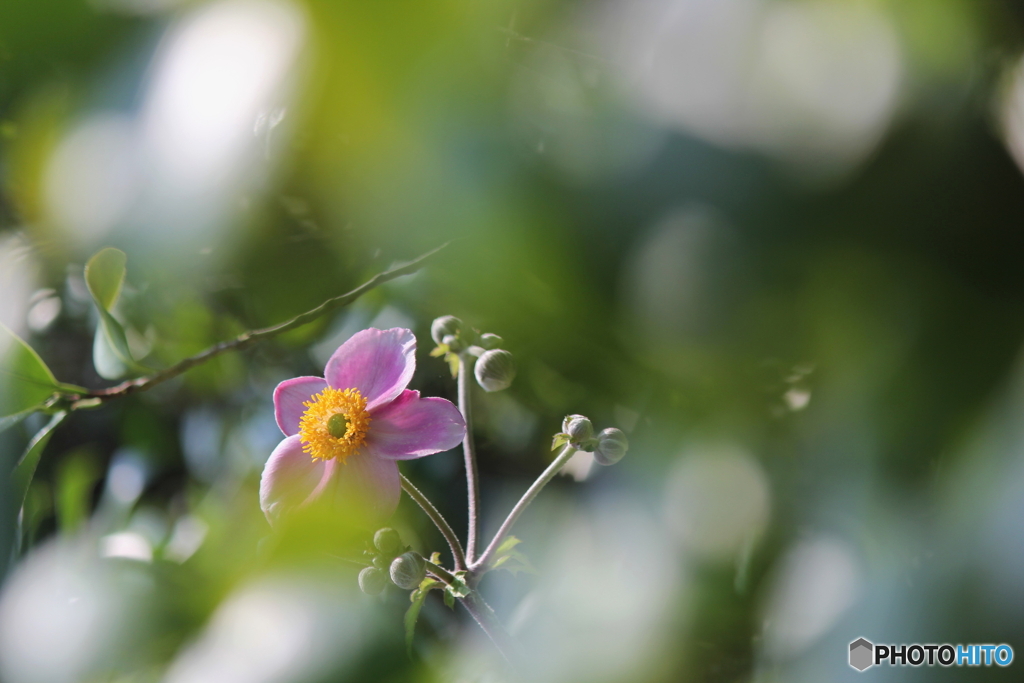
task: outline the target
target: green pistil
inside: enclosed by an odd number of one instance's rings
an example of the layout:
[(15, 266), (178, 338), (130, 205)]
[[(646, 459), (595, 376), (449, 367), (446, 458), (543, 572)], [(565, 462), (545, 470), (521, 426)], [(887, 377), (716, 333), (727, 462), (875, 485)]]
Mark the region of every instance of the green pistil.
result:
[(332, 437), (340, 439), (345, 437), (348, 429), (348, 421), (344, 414), (338, 413), (331, 416), (327, 422), (327, 427), (328, 431)]

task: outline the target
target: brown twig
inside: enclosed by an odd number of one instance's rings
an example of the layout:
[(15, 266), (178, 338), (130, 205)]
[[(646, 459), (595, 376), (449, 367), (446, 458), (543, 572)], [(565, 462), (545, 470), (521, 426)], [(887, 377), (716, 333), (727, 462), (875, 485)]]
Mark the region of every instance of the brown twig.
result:
[(112, 387), (71, 396), (71, 410), (90, 407), (133, 393), (147, 390), (158, 384), (173, 378), (226, 352), (244, 349), (260, 341), (274, 337), (307, 324), (328, 313), (351, 303), (367, 292), (384, 283), (404, 275), (413, 273), (428, 259), (444, 248), (446, 243), (405, 264), (378, 274), (360, 286), (343, 295), (329, 299), (318, 306), (284, 322), (270, 327), (248, 331), (233, 339), (218, 343), (169, 367), (152, 374), (126, 381)]

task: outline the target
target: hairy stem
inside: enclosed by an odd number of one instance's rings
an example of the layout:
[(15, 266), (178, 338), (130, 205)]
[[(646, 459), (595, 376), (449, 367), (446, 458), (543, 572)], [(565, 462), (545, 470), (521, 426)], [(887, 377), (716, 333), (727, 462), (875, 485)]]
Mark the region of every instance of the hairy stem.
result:
[(110, 388), (93, 391), (80, 395), (71, 395), (71, 410), (92, 407), (116, 398), (147, 389), (173, 378), (226, 352), (241, 350), (259, 342), (279, 335), (310, 323), (326, 314), (351, 303), (367, 292), (386, 282), (417, 271), (424, 262), (446, 246), (443, 245), (403, 265), (381, 272), (360, 286), (345, 294), (329, 299), (318, 306), (286, 321), (270, 327), (245, 332), (233, 339), (218, 343), (169, 367), (149, 375), (126, 381)]
[(431, 560), (424, 559), (427, 571), (446, 584), (451, 585), (455, 580), (455, 576), (445, 568), (430, 561)]
[(401, 485), (403, 490), (415, 501), (433, 522), (447, 542), (452, 553), (456, 570), (467, 570), (467, 563), (463, 548), (457, 536), (445, 519), (427, 497), (413, 485), (411, 481), (404, 476), (400, 474)]
[[(518, 647), (511, 635), (507, 632), (493, 611), (476, 590), (471, 590), (467, 596), (458, 599), (496, 647), (505, 660), (511, 665), (517, 664), (520, 659), (518, 652)], [(447, 585), (451, 585), (456, 578), (450, 571), (428, 560), (424, 560), (428, 572)]]
[(516, 667), (522, 661), (517, 644), (510, 634), (506, 630), (488, 604), (483, 600), (478, 591), (472, 590), (466, 598), (458, 599), (500, 652), (503, 657), (511, 666)]
[(544, 487), (557, 474), (577, 450), (570, 445), (566, 445), (564, 449), (529, 488), (513, 508), (483, 553), (476, 562), (471, 562), (471, 571), (476, 572), (485, 572), (496, 551), (521, 514)]
[(471, 388), (473, 369), (476, 358), (464, 351), (459, 357), (458, 390), (458, 404), (466, 425), (466, 434), (463, 442), (468, 492), (468, 527), (466, 557), (471, 566), (475, 559), (478, 536), (479, 512), (479, 493), (478, 474), (473, 429), (471, 398)]

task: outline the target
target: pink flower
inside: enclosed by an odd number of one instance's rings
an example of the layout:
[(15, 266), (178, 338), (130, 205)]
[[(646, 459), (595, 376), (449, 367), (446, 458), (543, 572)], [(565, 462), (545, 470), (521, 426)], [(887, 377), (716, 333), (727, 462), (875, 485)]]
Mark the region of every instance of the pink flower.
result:
[(421, 398), (419, 392), (405, 389), (415, 371), (416, 339), (410, 330), (401, 328), (382, 330), (370, 328), (356, 334), (338, 348), (327, 363), (324, 377), (299, 377), (284, 381), (274, 391), (275, 419), (286, 437), (274, 450), (263, 470), (260, 489), (261, 507), (270, 522), (276, 520), (283, 512), (329, 495), (346, 504), (369, 505), (371, 517), (382, 518), (392, 514), (401, 495), (397, 461), (418, 458), (450, 449), (462, 442), (467, 427), (458, 409), (448, 400), (433, 397)]

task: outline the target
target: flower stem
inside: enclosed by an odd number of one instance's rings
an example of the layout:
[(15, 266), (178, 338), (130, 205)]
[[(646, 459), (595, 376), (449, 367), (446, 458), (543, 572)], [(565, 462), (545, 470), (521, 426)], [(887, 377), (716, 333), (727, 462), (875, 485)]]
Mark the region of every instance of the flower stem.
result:
[(457, 536), (445, 519), (427, 497), (413, 485), (411, 481), (404, 476), (400, 474), (401, 487), (421, 508), (433, 522), (447, 542), (452, 553), (456, 570), (463, 570), (467, 568), (467, 563), (463, 548)]
[(459, 355), (458, 398), (459, 408), (466, 424), (466, 433), (463, 443), (466, 470), (468, 497), (468, 528), (466, 554), (467, 562), (472, 565), (475, 557), (478, 535), (479, 511), (479, 489), (471, 406), (471, 379), (475, 357), (466, 352)]
[(459, 601), (486, 634), (510, 666), (516, 667), (522, 660), (517, 643), (502, 625), (493, 611), (482, 598), (477, 591), (473, 590), (466, 598), (459, 599)]
[(446, 584), (450, 584), (455, 580), (455, 576), (445, 568), (432, 562), (429, 560), (424, 559), (425, 564), (427, 571)]
[[(471, 590), (467, 596), (458, 599), (500, 652), (504, 659), (511, 665), (515, 665), (519, 658), (517, 645), (512, 637), (504, 628), (491, 608), (482, 598), (477, 590)], [(446, 585), (451, 585), (455, 582), (456, 578), (451, 572), (429, 560), (425, 560), (427, 571)]]
[(564, 449), (529, 488), (513, 508), (497, 532), (492, 540), (478, 560), (469, 562), (472, 573), (485, 572), (497, 549), (507, 535), (518, 518), (548, 482), (549, 483), (576, 451), (571, 445), (567, 445)]
[[(498, 620), (498, 616), (492, 608), (483, 600), (478, 591), (471, 590), (467, 596), (458, 600), (483, 631), (510, 665), (515, 664), (518, 658), (518, 647), (513, 639)], [(454, 584), (456, 579), (452, 572), (437, 564), (425, 559), (428, 572), (433, 574), (435, 578), (447, 586)]]

